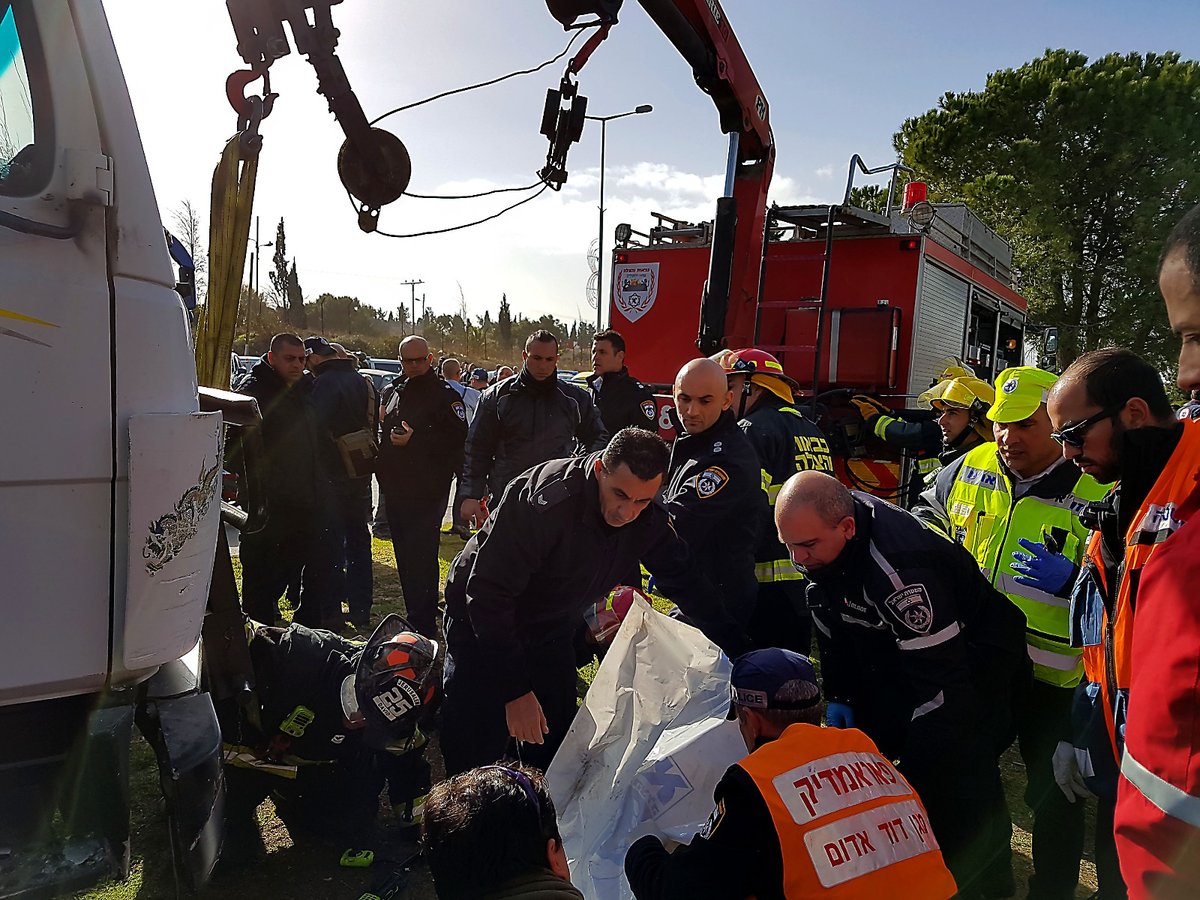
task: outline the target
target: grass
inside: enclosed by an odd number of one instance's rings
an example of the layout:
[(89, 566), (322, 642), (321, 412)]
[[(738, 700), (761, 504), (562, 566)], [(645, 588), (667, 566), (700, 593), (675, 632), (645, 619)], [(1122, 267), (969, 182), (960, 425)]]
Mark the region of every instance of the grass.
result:
[[(238, 898), (264, 896), (286, 900), (334, 900), (360, 897), (384, 871), (380, 862), (371, 869), (347, 869), (337, 865), (343, 847), (330, 844), (295, 845), (268, 800), (257, 810), (268, 855), (258, 864), (242, 872), (221, 877), (205, 892), (207, 896)], [(130, 878), (125, 883), (110, 883), (74, 896), (79, 900), (154, 900), (176, 896), (170, 868), (170, 853), (154, 761), (150, 748), (140, 738), (135, 741), (132, 760), (131, 815), (133, 858)], [(1018, 882), (1018, 896), (1022, 896), (1032, 867), (1030, 840), (1031, 817), (1021, 797), (1025, 781), (1023, 764), (1014, 746), (1001, 760), (1002, 774), (1014, 822), (1014, 860)], [(373, 540), (374, 587), (373, 624), (389, 612), (405, 612), (390, 541)], [(1086, 898), (1096, 890), (1095, 869), (1091, 856), (1093, 815), (1089, 807), (1086, 855), (1076, 898)], [(406, 900), (436, 900), (426, 869), (417, 866), (403, 895)], [(463, 542), (455, 536), (442, 535), (440, 552), (441, 582)], [(443, 772), (437, 734), (433, 733), (429, 755), (436, 781)], [(581, 696), (594, 677), (598, 663), (594, 661), (580, 670)], [(669, 611), (671, 604), (659, 595), (651, 595), (652, 604), (661, 612)], [(387, 834), (395, 833), (387, 827), (391, 813), (384, 798), (381, 817)], [(240, 586), (240, 559), (234, 558), (234, 571)], [(383, 858), (390, 852), (386, 846), (375, 850)], [(282, 602), (287, 619), (292, 611)]]

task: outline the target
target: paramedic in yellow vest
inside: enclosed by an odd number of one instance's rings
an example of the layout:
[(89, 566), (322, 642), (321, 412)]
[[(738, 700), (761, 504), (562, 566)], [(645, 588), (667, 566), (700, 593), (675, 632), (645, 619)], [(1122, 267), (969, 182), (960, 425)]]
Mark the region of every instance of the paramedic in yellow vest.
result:
[(938, 525), (973, 554), (986, 576), (1023, 611), (1027, 620), (1027, 644), (1036, 677), (1025, 702), (1016, 704), (1018, 739), (1027, 774), (1026, 802), (1034, 813), (1033, 842), (1034, 873), (1029, 882), (1030, 898), (1073, 898), (1083, 846), (1084, 823), (1083, 804), (1056, 783), (1053, 763), (1062, 743), (1069, 751), (1072, 693), (1082, 674), (1081, 651), (1070, 646), (1069, 594), (1085, 553), (1088, 531), (1078, 517), (1088, 503), (1103, 498), (1107, 489), (1066, 462), (1053, 436), (1045, 401), (1058, 376), (1033, 367), (1014, 367), (1001, 372), (995, 383), (995, 402), (987, 413), (993, 422), (996, 444), (982, 444), (940, 471), (933, 489), (921, 497), (926, 507), (917, 515)]
[(645, 836), (631, 846), (624, 861), (628, 881), (637, 900), (694, 900), (698, 898), (836, 898), (940, 900), (954, 896), (957, 886), (945, 864), (920, 799), (894, 765), (880, 754), (872, 740), (855, 728), (821, 727), (823, 704), (812, 662), (806, 657), (784, 649), (772, 648), (750, 651), (734, 662), (731, 679), (733, 699), (729, 716), (735, 719), (751, 755), (728, 769), (715, 790), (716, 807), (704, 829), (686, 845), (669, 854), (657, 836)]

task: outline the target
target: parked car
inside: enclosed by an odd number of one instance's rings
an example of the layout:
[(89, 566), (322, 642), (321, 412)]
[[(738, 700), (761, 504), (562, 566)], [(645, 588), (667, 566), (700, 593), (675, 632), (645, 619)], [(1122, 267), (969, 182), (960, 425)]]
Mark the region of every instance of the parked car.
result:
[(371, 368), (374, 370), (384, 371), (398, 375), (402, 373), (402, 364), (400, 360), (396, 360), (372, 358), (372, 364)]
[(359, 374), (372, 378), (377, 394), (381, 394), (386, 387), (399, 376), (398, 373), (385, 370), (364, 368), (358, 370)]

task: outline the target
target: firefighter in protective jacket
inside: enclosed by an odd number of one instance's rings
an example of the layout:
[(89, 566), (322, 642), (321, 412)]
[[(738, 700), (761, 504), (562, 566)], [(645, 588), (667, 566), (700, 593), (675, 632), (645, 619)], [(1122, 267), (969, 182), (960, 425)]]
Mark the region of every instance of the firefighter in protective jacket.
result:
[(934, 831), (961, 890), (979, 889), (991, 896), (1008, 896), (1012, 885), (1010, 830), (997, 759), (1012, 740), (1012, 702), (1026, 688), (1030, 665), (1024, 649), (1024, 616), (984, 579), (971, 555), (903, 510), (869, 495), (851, 492), (824, 473), (804, 472), (793, 477), (780, 494), (775, 513), (780, 536), (813, 583), (807, 590), (819, 641), (830, 725), (861, 727), (899, 768), (925, 802)]
[(224, 864), (249, 862), (261, 846), (255, 809), (269, 795), (295, 841), (308, 834), (339, 838), (358, 848), (369, 847), (382, 789), (387, 784), (394, 809), (416, 821), (429, 786), (429, 767), (424, 758), (426, 739), (415, 723), (435, 695), (438, 644), (414, 632), (399, 616), (387, 615), (366, 643), (348, 641), (334, 633), (294, 624), (284, 629), (246, 621), (256, 703), (222, 717), (227, 798)]
[(811, 621), (804, 598), (804, 578), (792, 562), (787, 548), (779, 541), (774, 522), (774, 506), (782, 485), (798, 471), (813, 470), (833, 473), (833, 461), (825, 434), (793, 405), (796, 382), (784, 373), (781, 363), (772, 355), (757, 349), (743, 349), (722, 355), (722, 364), (735, 395), (734, 406), (741, 428), (750, 440), (758, 456), (763, 486), (768, 502), (756, 549), (755, 575), (758, 583), (757, 606), (749, 628), (752, 640), (760, 647), (783, 647), (807, 654), (811, 641)]

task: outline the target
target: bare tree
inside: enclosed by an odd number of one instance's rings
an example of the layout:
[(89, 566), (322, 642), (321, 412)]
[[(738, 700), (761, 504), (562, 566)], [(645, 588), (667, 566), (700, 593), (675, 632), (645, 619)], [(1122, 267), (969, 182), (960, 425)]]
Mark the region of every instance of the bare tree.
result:
[(205, 303), (207, 280), (207, 254), (204, 241), (204, 231), (199, 213), (190, 200), (185, 199), (171, 211), (172, 232), (188, 252), (192, 259), (195, 270), (195, 282), (196, 298), (198, 303)]

